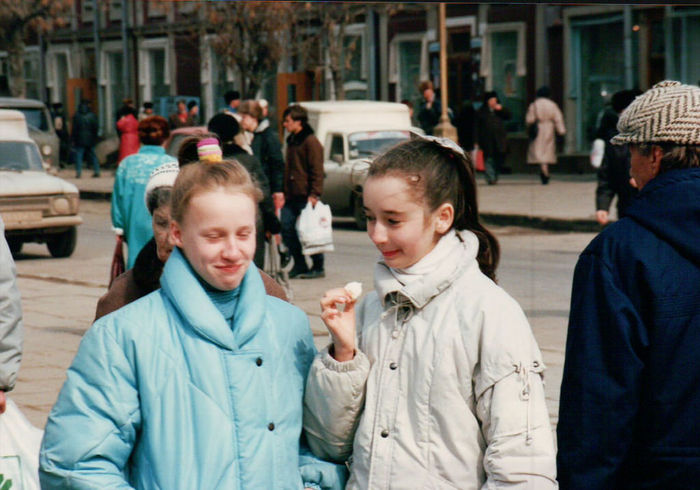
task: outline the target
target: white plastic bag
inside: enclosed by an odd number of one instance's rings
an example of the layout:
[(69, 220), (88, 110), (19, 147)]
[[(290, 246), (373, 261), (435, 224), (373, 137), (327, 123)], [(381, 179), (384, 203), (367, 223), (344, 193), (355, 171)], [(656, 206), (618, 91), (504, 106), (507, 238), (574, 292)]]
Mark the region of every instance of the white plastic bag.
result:
[(329, 252), (334, 250), (332, 236), (332, 218), (330, 206), (319, 201), (314, 207), (309, 201), (300, 214), (296, 224), (298, 236), (302, 246), (302, 253), (305, 255), (312, 255), (320, 253)]
[(38, 471), (40, 446), (43, 435), (43, 431), (31, 425), (12, 400), (8, 396), (5, 413), (0, 416), (0, 488), (6, 488), (7, 483), (11, 482), (7, 488), (14, 490), (40, 490)]
[(590, 156), (590, 161), (591, 165), (595, 168), (599, 168), (601, 166), (604, 155), (605, 147), (605, 143), (603, 139), (595, 139), (592, 145)]

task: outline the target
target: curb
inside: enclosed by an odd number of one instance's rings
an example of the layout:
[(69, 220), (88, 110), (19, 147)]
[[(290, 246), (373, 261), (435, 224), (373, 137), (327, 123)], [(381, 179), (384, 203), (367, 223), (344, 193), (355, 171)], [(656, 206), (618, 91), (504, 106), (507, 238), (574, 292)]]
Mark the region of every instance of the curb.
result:
[(551, 231), (568, 232), (590, 232), (597, 233), (603, 230), (601, 226), (596, 220), (580, 219), (566, 219), (523, 215), (490, 213), (480, 213), (481, 218), (486, 222), (492, 225), (503, 226), (517, 226)]

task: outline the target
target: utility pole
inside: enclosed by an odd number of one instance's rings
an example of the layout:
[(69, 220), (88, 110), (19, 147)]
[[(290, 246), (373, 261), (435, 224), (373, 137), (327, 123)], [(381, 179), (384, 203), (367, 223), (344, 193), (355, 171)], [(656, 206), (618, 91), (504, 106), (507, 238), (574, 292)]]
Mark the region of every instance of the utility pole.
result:
[(440, 76), (441, 102), (442, 110), (439, 124), (433, 130), (435, 136), (448, 138), (458, 143), (458, 138), (456, 129), (450, 122), (447, 111), (448, 107), (447, 63), (446, 44), (447, 44), (446, 33), (446, 23), (445, 19), (446, 15), (445, 3), (441, 2), (438, 7), (438, 23), (440, 50)]

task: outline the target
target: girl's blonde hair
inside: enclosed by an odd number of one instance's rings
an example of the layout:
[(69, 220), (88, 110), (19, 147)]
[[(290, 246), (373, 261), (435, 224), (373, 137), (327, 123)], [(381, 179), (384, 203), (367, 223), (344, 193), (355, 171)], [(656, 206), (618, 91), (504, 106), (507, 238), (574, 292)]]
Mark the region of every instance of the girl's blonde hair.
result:
[(405, 180), (415, 200), (424, 203), (431, 213), (444, 203), (450, 203), (454, 209), (454, 219), (451, 229), (472, 231), (479, 238), (479, 248), (477, 259), (481, 271), (494, 281), (500, 254), (499, 244), (495, 236), (480, 223), (477, 202), (474, 172), (469, 158), (462, 152), (455, 151), (435, 141), (424, 138), (418, 138), (397, 145), (375, 159), (369, 167), (368, 178), (389, 175), (398, 176)]
[(249, 196), (257, 205), (262, 199), (262, 192), (252, 180), (247, 170), (239, 163), (232, 159), (216, 163), (198, 162), (187, 165), (181, 168), (173, 186), (171, 200), (171, 213), (174, 220), (181, 224), (189, 204), (193, 197), (204, 192), (222, 188)]

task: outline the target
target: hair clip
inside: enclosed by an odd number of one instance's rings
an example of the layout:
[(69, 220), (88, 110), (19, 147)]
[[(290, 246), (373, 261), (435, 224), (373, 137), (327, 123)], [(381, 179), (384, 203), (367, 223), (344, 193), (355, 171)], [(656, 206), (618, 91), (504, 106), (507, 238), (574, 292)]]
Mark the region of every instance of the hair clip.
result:
[(467, 157), (465, 151), (456, 143), (452, 140), (448, 138), (421, 134), (412, 131), (411, 133), (412, 139), (419, 138), (434, 142), (443, 148), (448, 149), (455, 152), (465, 158)]

